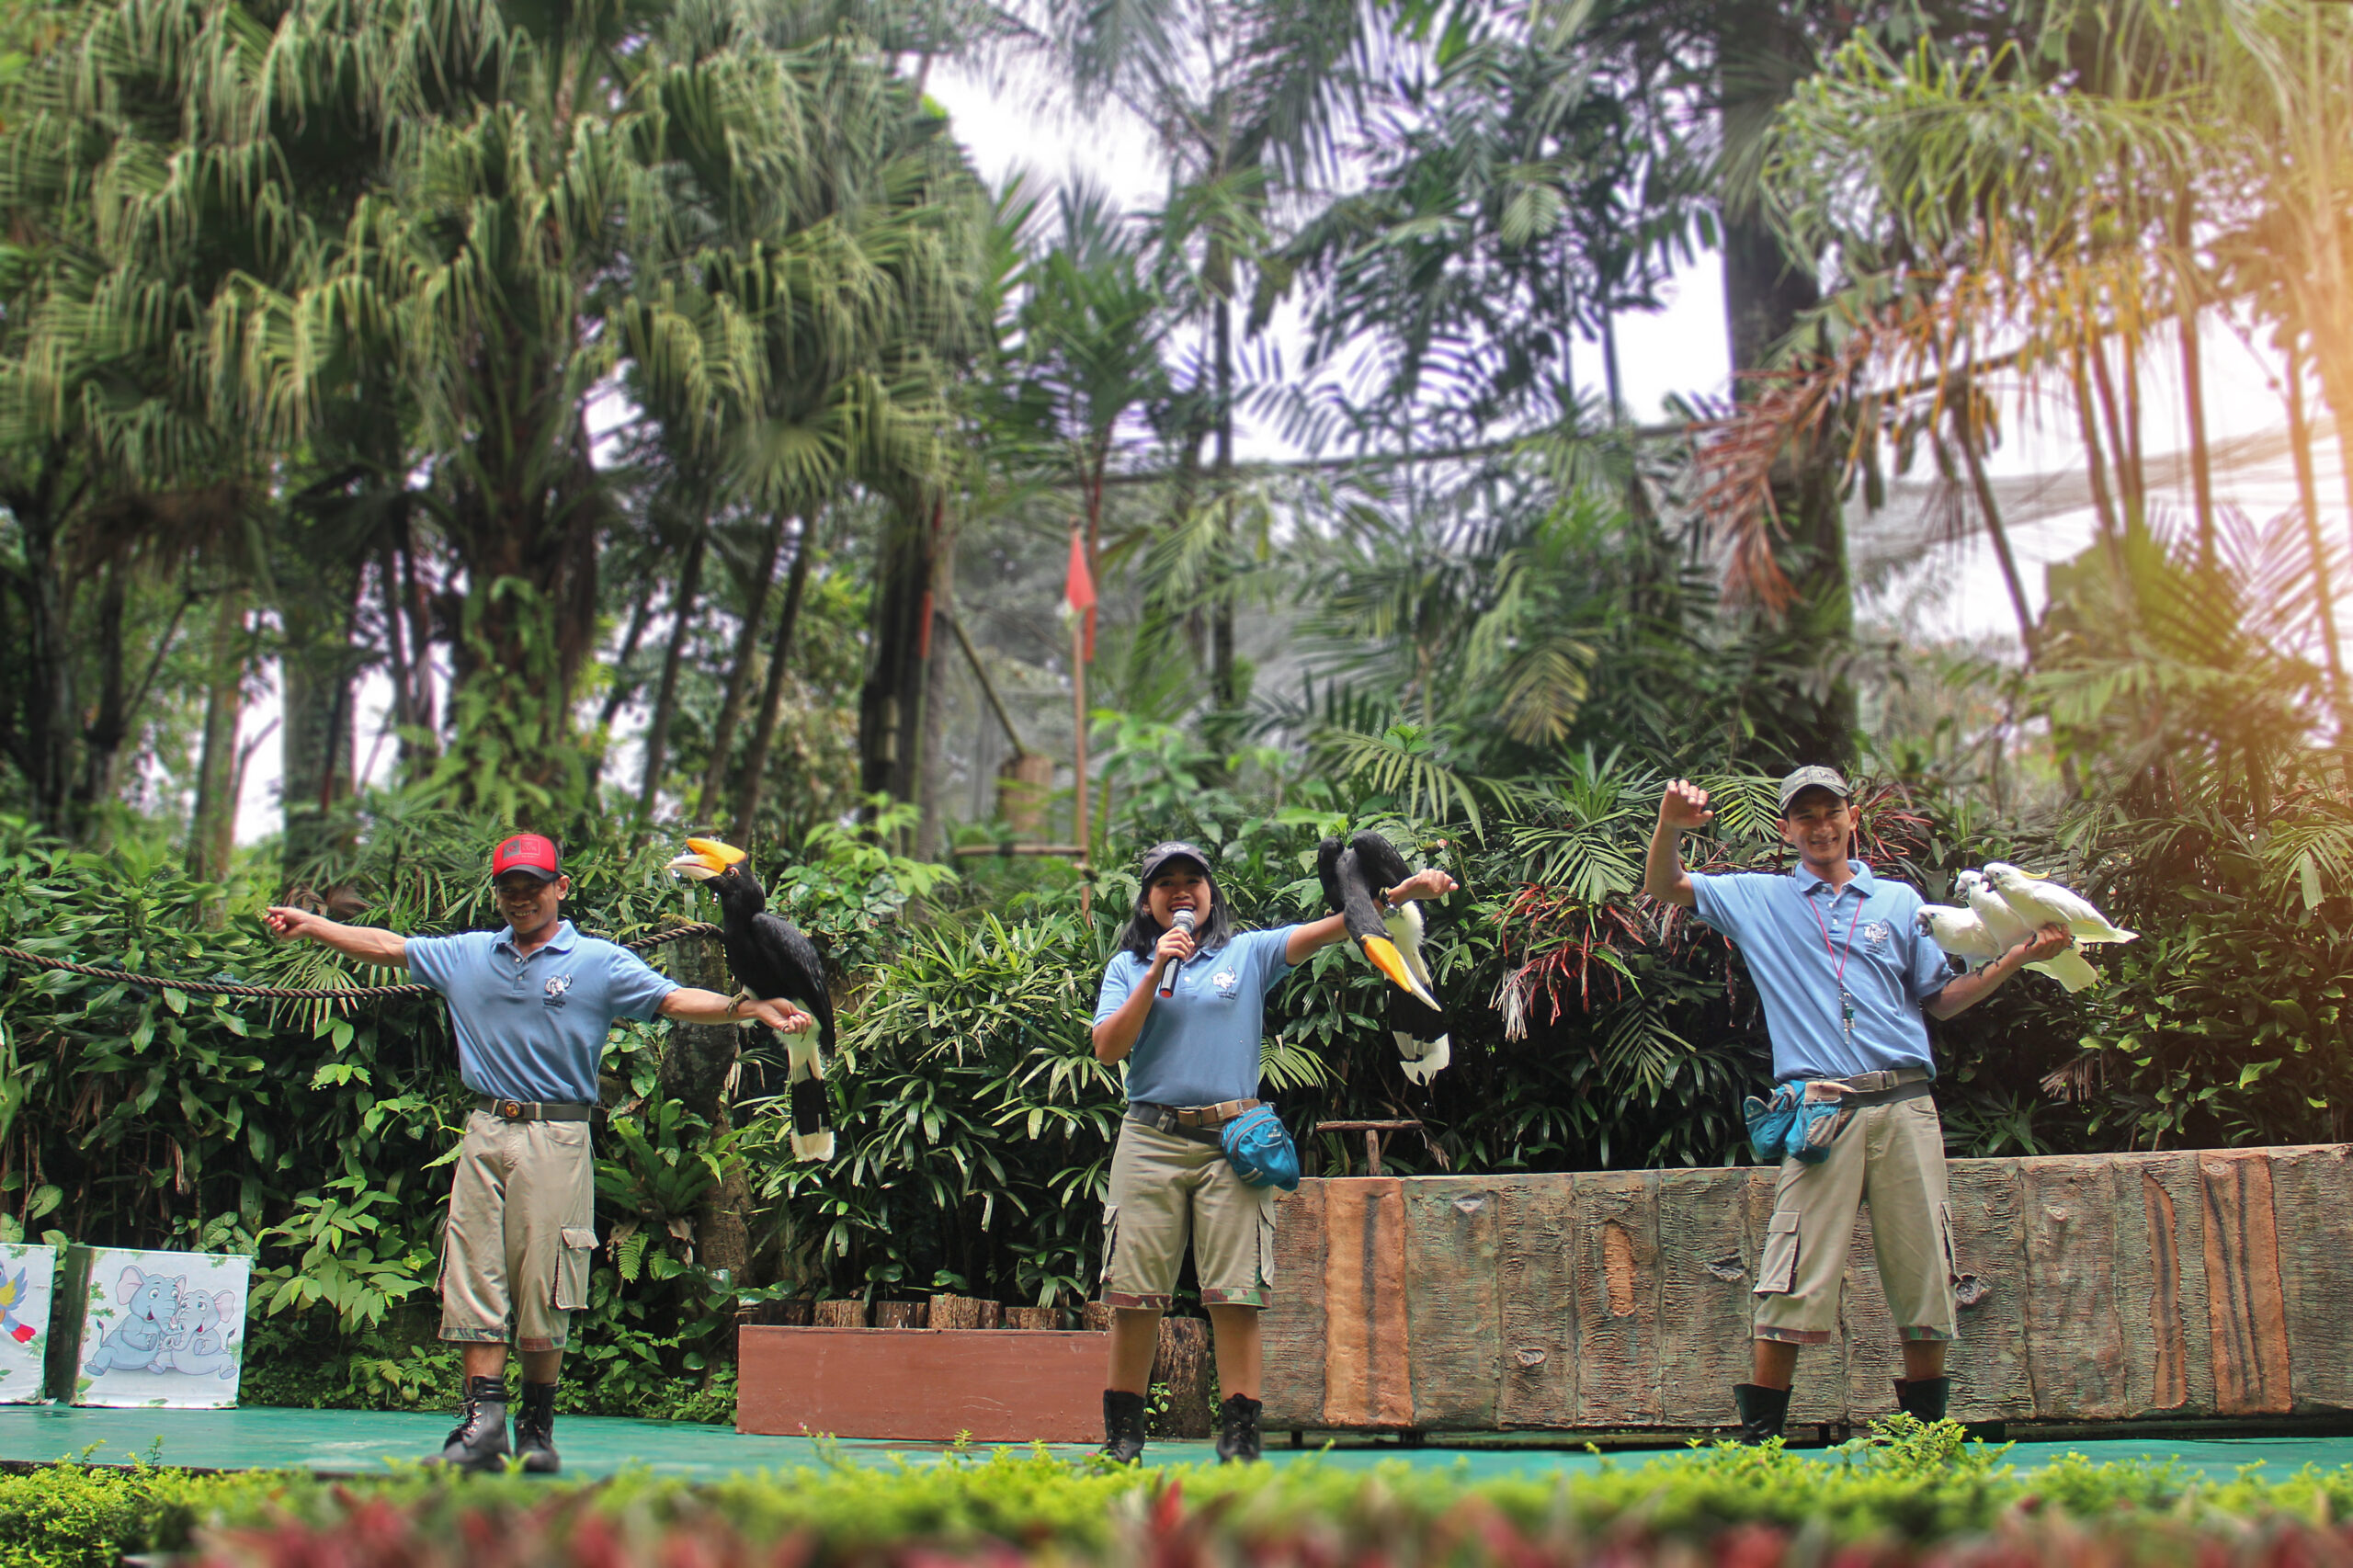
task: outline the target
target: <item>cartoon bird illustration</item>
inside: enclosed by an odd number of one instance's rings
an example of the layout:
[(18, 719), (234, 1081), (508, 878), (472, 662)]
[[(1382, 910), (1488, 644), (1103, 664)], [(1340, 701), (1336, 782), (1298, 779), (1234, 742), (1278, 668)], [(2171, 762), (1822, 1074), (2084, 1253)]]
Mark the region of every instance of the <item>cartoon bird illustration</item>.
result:
[(790, 1000), (808, 1011), (817, 1022), (817, 1038), (813, 1041), (805, 1032), (783, 1037), (790, 1068), (787, 1090), (793, 1126), (791, 1143), (795, 1157), (819, 1162), (833, 1158), (835, 1140), (828, 1124), (824, 1064), (835, 1047), (835, 1025), (824, 960), (807, 936), (788, 920), (767, 911), (765, 892), (748, 866), (745, 852), (718, 840), (690, 837), (685, 841), (688, 853), (671, 861), (666, 868), (710, 885), (722, 906), (722, 943), (730, 969), (750, 995), (766, 1000)]
[[(1988, 959), (1996, 958), (2034, 935), (2039, 926), (2028, 925), (1989, 884), (1983, 872), (1966, 869), (1956, 876), (1955, 884), (1995, 948)], [(2099, 973), (2080, 953), (2067, 949), (2025, 967), (2057, 980), (2071, 994), (2097, 983)]]
[(29, 1344), (37, 1335), (38, 1331), (17, 1318), (16, 1310), (26, 1302), (28, 1294), (27, 1270), (21, 1267), (11, 1277), (0, 1278), (0, 1330), (19, 1344)]
[(2006, 862), (1988, 862), (1984, 871), (1996, 892), (2019, 919), (2033, 926), (2054, 923), (2066, 927), (2080, 944), (2125, 943), (2136, 939), (2137, 933), (2116, 926), (2090, 903), (2060, 883), (2023, 870)]
[(1318, 871), (1329, 906), (1345, 917), (1346, 928), (1370, 962), (1392, 982), (1386, 1018), (1401, 1054), (1401, 1069), (1411, 1083), (1427, 1084), (1451, 1060), (1449, 1023), (1423, 955), (1424, 921), (1417, 904), (1411, 901), (1383, 911), (1380, 892), (1396, 887), (1414, 875), (1393, 846), (1379, 833), (1361, 831), (1346, 843), (1328, 837), (1318, 847)]

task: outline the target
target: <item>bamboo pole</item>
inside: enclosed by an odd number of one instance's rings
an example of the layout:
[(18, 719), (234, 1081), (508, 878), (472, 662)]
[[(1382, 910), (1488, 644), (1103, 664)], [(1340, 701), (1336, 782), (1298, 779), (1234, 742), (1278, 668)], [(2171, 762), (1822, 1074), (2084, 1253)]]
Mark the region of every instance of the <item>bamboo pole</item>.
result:
[(1085, 618), (1083, 613), (1073, 617), (1071, 630), (1073, 659), (1074, 718), (1074, 840), (1079, 852), (1075, 864), (1081, 877), (1081, 918), (1091, 920), (1091, 872), (1088, 855), (1090, 842), (1087, 793), (1087, 740), (1085, 647)]

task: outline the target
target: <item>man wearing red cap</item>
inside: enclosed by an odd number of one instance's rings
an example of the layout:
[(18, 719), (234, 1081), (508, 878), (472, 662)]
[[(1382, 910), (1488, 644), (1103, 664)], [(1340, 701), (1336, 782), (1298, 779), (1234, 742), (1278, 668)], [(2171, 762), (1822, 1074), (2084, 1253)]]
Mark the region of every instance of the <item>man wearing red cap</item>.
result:
[[(552, 1440), (553, 1401), (572, 1312), (587, 1304), (588, 1263), (595, 1245), (593, 1164), (588, 1131), (604, 1045), (615, 1018), (665, 1018), (709, 1025), (762, 1023), (787, 1034), (812, 1027), (812, 1019), (790, 1005), (677, 986), (617, 944), (579, 935), (557, 912), (569, 889), (554, 842), (525, 833), (501, 842), (491, 868), (505, 929), (432, 937), (344, 925), (300, 908), (271, 907), (266, 921), (278, 937), (312, 938), (359, 961), (407, 971), (448, 999), (464, 1084), (479, 1096), (457, 1156), (440, 1285), (443, 1339), (461, 1343), (466, 1383), (463, 1413), (438, 1460), (469, 1470), (497, 1469), (515, 1451), (529, 1472), (554, 1473), (561, 1466)], [(525, 1379), (510, 1450), (504, 1380), (511, 1321)]]

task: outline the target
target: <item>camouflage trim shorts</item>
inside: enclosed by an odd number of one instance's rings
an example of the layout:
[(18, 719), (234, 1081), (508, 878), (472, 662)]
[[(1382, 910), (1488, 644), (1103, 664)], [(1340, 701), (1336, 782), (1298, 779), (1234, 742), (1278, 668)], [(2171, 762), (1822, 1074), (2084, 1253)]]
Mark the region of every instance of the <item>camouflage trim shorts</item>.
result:
[(1932, 1098), (1925, 1096), (1893, 1103), (1854, 1108), (1820, 1164), (1784, 1159), (1756, 1274), (1754, 1337), (1802, 1345), (1826, 1343), (1836, 1324), (1858, 1208), (1868, 1202), (1878, 1271), (1900, 1339), (1948, 1341), (1957, 1336), (1956, 1263), (1940, 1119)]
[(444, 1309), (439, 1335), (445, 1341), (505, 1344), (511, 1338), (519, 1352), (563, 1350), (567, 1343), (570, 1313), (586, 1306), (590, 1259), (596, 1245), (594, 1166), (588, 1125), (585, 1121), (508, 1120), (478, 1109), (469, 1116), (454, 1175), (439, 1286)]
[(1171, 1301), (1187, 1246), (1191, 1245), (1204, 1304), (1267, 1306), (1274, 1278), (1275, 1187), (1254, 1187), (1242, 1181), (1215, 1142), (1164, 1131), (1134, 1120), (1122, 1120), (1113, 1160), (1105, 1218), (1103, 1300), (1113, 1308), (1166, 1310)]

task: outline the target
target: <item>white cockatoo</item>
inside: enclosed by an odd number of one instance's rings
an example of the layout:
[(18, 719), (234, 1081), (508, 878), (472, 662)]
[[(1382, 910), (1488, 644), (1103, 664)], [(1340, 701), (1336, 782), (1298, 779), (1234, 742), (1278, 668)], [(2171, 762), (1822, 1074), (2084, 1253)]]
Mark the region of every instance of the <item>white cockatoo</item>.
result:
[(2118, 927), (2086, 900), (2063, 885), (2004, 862), (1991, 862), (1984, 868), (1985, 877), (2018, 917), (2032, 927), (2054, 923), (2066, 928), (2079, 944), (2119, 943), (2135, 940), (2138, 933)]
[(1967, 908), (1938, 904), (1925, 904), (1916, 917), (1919, 927), (1946, 954), (1972, 961), (1992, 961), (2003, 952), (1974, 912)]
[[(1986, 882), (1983, 873), (1966, 869), (1956, 876), (1955, 886), (1966, 900), (1975, 930), (1990, 949), (1982, 956), (1989, 962), (2036, 934)], [(2069, 949), (2025, 967), (2055, 979), (2071, 994), (2097, 983), (2097, 971), (2078, 953)], [(1965, 958), (1972, 957), (1938, 938), (1940, 949)]]
[(1955, 889), (2002, 952), (2030, 937), (2032, 931), (1995, 891), (1981, 871), (1972, 869), (1960, 872), (1955, 879)]

